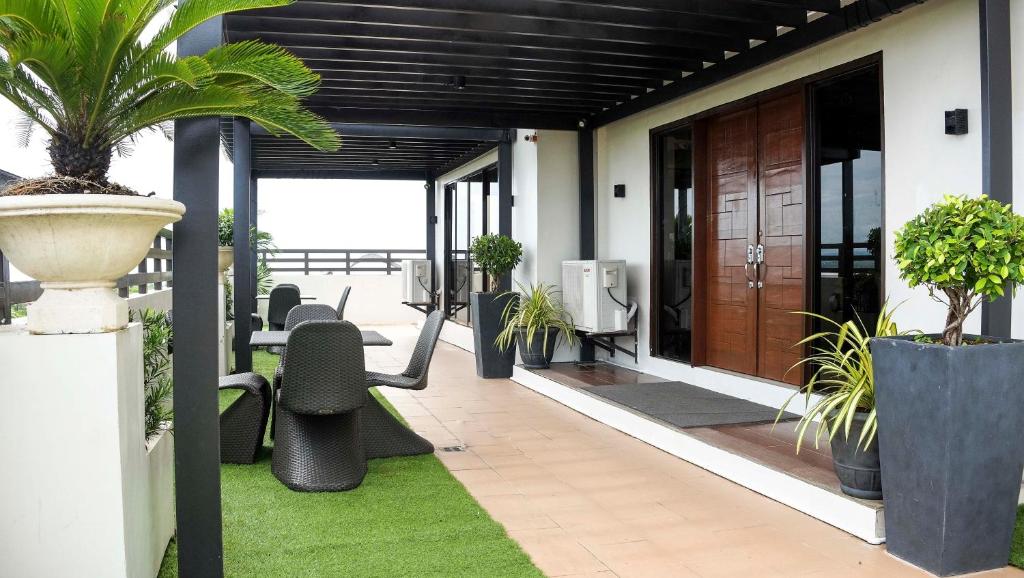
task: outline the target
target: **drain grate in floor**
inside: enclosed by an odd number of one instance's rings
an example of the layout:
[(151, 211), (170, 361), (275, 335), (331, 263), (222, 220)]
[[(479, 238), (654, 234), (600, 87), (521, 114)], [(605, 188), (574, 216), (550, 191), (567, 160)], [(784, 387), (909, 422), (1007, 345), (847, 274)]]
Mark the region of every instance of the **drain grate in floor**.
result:
[(455, 446), (442, 447), (440, 451), (447, 452), (463, 452), (466, 450), (466, 446), (462, 445)]

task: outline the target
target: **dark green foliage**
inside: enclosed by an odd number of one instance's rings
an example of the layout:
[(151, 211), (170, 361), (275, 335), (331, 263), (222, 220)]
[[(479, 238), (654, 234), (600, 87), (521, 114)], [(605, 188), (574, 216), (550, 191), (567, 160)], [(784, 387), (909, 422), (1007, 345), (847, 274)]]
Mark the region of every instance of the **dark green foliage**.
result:
[(1015, 292), (1016, 286), (1024, 281), (1024, 217), (1013, 213), (1011, 206), (982, 197), (946, 196), (943, 202), (937, 203), (896, 231), (895, 256), (902, 278), (912, 287), (923, 285), (927, 287), (932, 297), (949, 308), (943, 334), (943, 344), (957, 346), (963, 344), (963, 322), (985, 300), (1003, 296), (1007, 285)]
[(515, 341), (519, 332), (523, 330), (528, 347), (532, 344), (533, 340), (537, 333), (542, 332), (545, 351), (548, 343), (548, 329), (558, 329), (557, 339), (572, 347), (577, 341), (572, 319), (565, 310), (560, 298), (561, 293), (556, 286), (539, 283), (528, 288), (518, 283), (520, 293), (510, 292), (505, 294), (513, 296), (503, 310), (502, 317), (504, 327), (495, 340), (495, 346), (504, 351), (509, 349)]
[[(174, 415), (170, 403), (173, 392), (173, 381), (171, 375), (171, 357), (169, 353), (169, 346), (173, 339), (173, 330), (166, 313), (149, 309), (140, 311), (138, 316), (143, 324), (143, 358), (145, 403), (145, 422), (146, 440), (164, 429), (172, 429), (171, 424)], [(135, 317), (134, 310), (131, 315)]]
[(489, 280), (489, 287), (493, 290), (498, 288), (500, 277), (511, 271), (520, 263), (522, 256), (522, 244), (507, 236), (494, 234), (488, 234), (473, 238), (470, 248), (473, 260), (480, 266)]

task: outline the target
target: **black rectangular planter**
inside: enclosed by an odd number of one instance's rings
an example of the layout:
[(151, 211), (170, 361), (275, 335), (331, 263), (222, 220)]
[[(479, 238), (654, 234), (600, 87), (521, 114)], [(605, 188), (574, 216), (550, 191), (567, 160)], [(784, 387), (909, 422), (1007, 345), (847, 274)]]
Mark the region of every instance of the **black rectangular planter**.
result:
[(502, 314), (506, 304), (515, 296), (508, 294), (500, 294), (475, 292), (470, 294), (471, 316), (473, 327), (477, 376), (485, 378), (506, 378), (511, 377), (515, 360), (515, 345), (514, 341), (507, 351), (500, 351), (493, 343), (503, 328)]
[(946, 576), (1003, 567), (1008, 561), (1024, 461), (1024, 342), (1014, 341), (957, 347), (916, 343), (912, 338), (884, 338), (871, 340), (876, 391), (887, 547), (890, 553), (940, 576)]

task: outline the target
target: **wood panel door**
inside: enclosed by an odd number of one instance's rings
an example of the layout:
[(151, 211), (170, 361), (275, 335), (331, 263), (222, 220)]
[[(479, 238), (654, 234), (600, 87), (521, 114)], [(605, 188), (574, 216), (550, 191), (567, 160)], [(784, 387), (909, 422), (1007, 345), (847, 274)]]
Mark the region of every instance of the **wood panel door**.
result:
[(801, 382), (802, 372), (788, 370), (804, 353), (793, 345), (804, 337), (805, 319), (791, 312), (805, 310), (805, 282), (804, 127), (803, 96), (797, 93), (707, 121), (707, 174), (708, 210), (706, 288), (706, 361), (708, 365), (780, 381)]
[(754, 375), (757, 370), (757, 292), (751, 286), (753, 267), (748, 261), (748, 250), (756, 238), (758, 214), (757, 189), (757, 109), (749, 109), (710, 120), (707, 128), (709, 209), (706, 291), (707, 308), (706, 359), (708, 365)]
[(802, 383), (803, 372), (798, 369), (788, 370), (803, 357), (803, 349), (793, 346), (805, 336), (806, 317), (792, 313), (805, 310), (806, 211), (804, 188), (804, 110), (802, 93), (795, 93), (760, 105), (758, 110), (760, 235), (759, 242), (764, 246), (764, 259), (759, 272), (763, 285), (758, 292), (758, 376), (798, 384)]

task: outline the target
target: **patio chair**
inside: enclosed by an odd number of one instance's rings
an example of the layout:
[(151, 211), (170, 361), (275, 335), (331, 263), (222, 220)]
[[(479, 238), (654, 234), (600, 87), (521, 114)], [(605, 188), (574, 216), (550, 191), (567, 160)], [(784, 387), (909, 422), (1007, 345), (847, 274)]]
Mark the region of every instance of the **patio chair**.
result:
[[(297, 286), (290, 284), (281, 284), (276, 286), (271, 290), (268, 307), (267, 323), (269, 331), (283, 330), (289, 312), (295, 307), (301, 304), (300, 292)], [(267, 351), (274, 354), (281, 354), (282, 348), (274, 346), (275, 347), (268, 347)]]
[(264, 377), (255, 373), (243, 373), (221, 377), (218, 384), (218, 390), (239, 389), (244, 392), (220, 415), (220, 454), (222, 463), (253, 464), (258, 457), (263, 441), (271, 406), (271, 394), (270, 385)]
[(344, 310), (351, 290), (351, 286), (346, 286), (343, 291), (337, 307), (337, 319), (341, 320), (344, 319)]
[(365, 451), (361, 442), (359, 412), (367, 400), (363, 346), (360, 331), (350, 322), (333, 320), (304, 322), (293, 330), (288, 340), (288, 360), (283, 373), (283, 386), (277, 393), (276, 418), (279, 423), (272, 461), (272, 473), (287, 487), (296, 491), (343, 491), (357, 487), (364, 478), (367, 468)]
[[(334, 309), (324, 304), (301, 304), (289, 310), (283, 329), (287, 331), (292, 331), (301, 323), (308, 321), (326, 321), (337, 320), (337, 315)], [(276, 369), (273, 384), (273, 391), (274, 395), (280, 389), (287, 352), (286, 347), (281, 347), (279, 364)], [(275, 437), (276, 419), (271, 422), (271, 440)]]
[[(361, 411), (363, 435), (367, 458), (376, 458), (425, 454), (434, 452), (433, 445), (400, 422), (371, 395)], [(413, 390), (421, 390), (427, 388), (429, 367), (435, 347), (444, 323), (444, 317), (442, 311), (435, 311), (427, 316), (408, 366), (401, 374), (366, 373), (367, 386), (382, 386)]]

